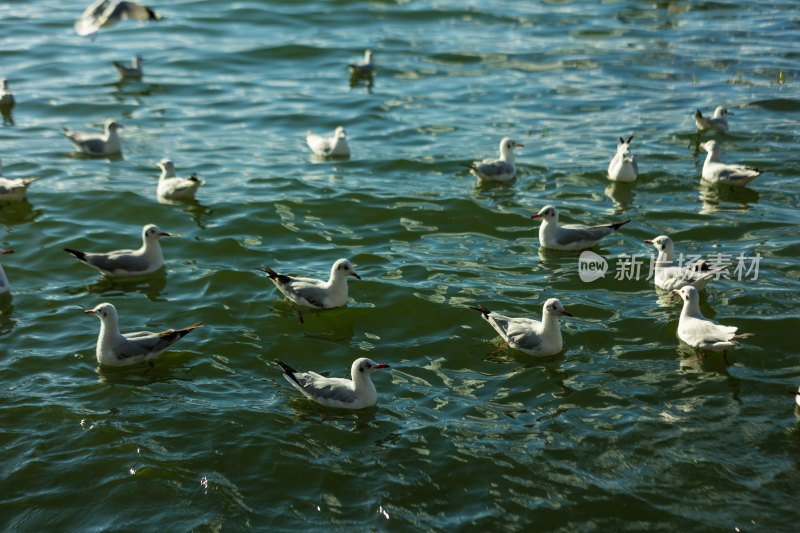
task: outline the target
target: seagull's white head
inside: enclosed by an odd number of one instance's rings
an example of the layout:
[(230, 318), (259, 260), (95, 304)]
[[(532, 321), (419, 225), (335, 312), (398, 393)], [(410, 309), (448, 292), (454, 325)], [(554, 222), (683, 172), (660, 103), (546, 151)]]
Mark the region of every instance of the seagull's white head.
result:
[(373, 60), (373, 52), (369, 49), (368, 48), (365, 52), (365, 61), (367, 64), (371, 64)]
[(153, 224), (150, 224), (143, 227), (142, 233), (144, 241), (156, 241), (159, 237), (166, 236), (172, 236), (168, 233), (164, 232), (159, 229), (159, 227)]
[(728, 115), (734, 115), (734, 113), (733, 113), (728, 110), (723, 106), (717, 106), (714, 112), (713, 117), (714, 118), (719, 118), (724, 117)]
[(547, 205), (541, 209), (538, 213), (531, 216), (532, 219), (537, 218), (542, 218), (546, 221), (551, 222), (558, 222), (558, 212), (555, 207), (551, 205)]
[(682, 298), (684, 302), (688, 302), (694, 306), (699, 306), (699, 292), (693, 285), (687, 285), (679, 289), (674, 290), (673, 293), (678, 295)]
[(544, 313), (549, 314), (556, 315), (563, 315), (572, 317), (573, 315), (565, 310), (561, 302), (556, 298), (550, 298), (544, 303), (543, 307)]
[(360, 280), (361, 278), (354, 270), (353, 266), (349, 260), (345, 259), (339, 259), (333, 264), (332, 269), (332, 277), (344, 277), (351, 276), (355, 277)]
[(515, 142), (512, 138), (506, 137), (501, 140), (499, 148), (500, 154), (503, 159), (507, 159), (513, 156), (513, 149), (516, 147), (522, 147), (525, 145)]
[(356, 381), (359, 376), (368, 376), (377, 370), (385, 368), (389, 368), (389, 365), (376, 363), (372, 360), (368, 358), (359, 358), (352, 363), (351, 370), (351, 374), (353, 381)]
[(86, 310), (85, 313), (95, 315), (103, 321), (108, 319), (117, 320), (117, 312), (113, 304), (107, 303), (101, 303), (94, 308), (89, 310)]
[(174, 174), (175, 169), (173, 161), (167, 158), (164, 158), (159, 162), (155, 165), (170, 174)]
[(665, 235), (661, 235), (653, 239), (648, 239), (643, 242), (651, 244), (660, 252), (665, 252), (671, 255), (674, 249), (674, 244), (670, 237)]
[(710, 153), (719, 153), (719, 146), (717, 142), (713, 140), (710, 140), (699, 144), (699, 146), (705, 150)]
[(338, 139), (345, 139), (346, 137), (346, 132), (344, 128), (345, 127), (340, 126), (335, 129), (334, 136)]
[(115, 131), (119, 129), (123, 129), (123, 125), (119, 123), (115, 120), (110, 118), (106, 120), (105, 124), (105, 128), (106, 132)]

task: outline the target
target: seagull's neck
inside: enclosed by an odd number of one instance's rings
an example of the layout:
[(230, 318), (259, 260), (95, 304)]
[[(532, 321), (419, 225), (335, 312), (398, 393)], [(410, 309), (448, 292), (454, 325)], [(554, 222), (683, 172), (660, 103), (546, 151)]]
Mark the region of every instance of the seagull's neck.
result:
[(119, 330), (118, 324), (118, 320), (116, 316), (109, 316), (101, 319), (101, 325), (96, 348), (96, 355), (99, 363), (102, 363), (103, 354), (111, 352), (114, 348), (123, 338)]
[(719, 162), (720, 155), (720, 151), (718, 150), (713, 150), (708, 152), (705, 162), (705, 164), (715, 162)]
[(171, 178), (176, 177), (176, 175), (174, 169), (169, 169), (171, 168), (164, 167), (162, 170), (159, 180), (161, 181), (162, 180)]
[(558, 322), (558, 318), (556, 314), (543, 311), (542, 318), (543, 329), (542, 332), (543, 336), (548, 336), (555, 335), (560, 337), (560, 328)]
[(547, 238), (554, 236), (558, 231), (559, 227), (557, 218), (549, 219), (543, 217), (540, 227), (539, 233), (540, 237), (540, 241), (545, 241), (550, 239)]
[(364, 401), (368, 404), (372, 404), (376, 403), (377, 397), (377, 392), (369, 374), (365, 375), (361, 374), (357, 369), (352, 372), (352, 378), (354, 389), (360, 400)]
[(684, 305), (681, 313), (681, 317), (691, 317), (703, 319), (705, 318), (702, 314), (699, 308), (699, 301), (695, 300), (688, 299), (684, 301)]
[(508, 163), (513, 164), (514, 164), (515, 159), (513, 150), (509, 150), (504, 147), (502, 148), (500, 152), (500, 157), (499, 159)]
[(663, 249), (659, 251), (656, 261), (656, 269), (660, 266), (670, 266), (674, 261), (674, 250), (668, 246)]
[(159, 262), (163, 263), (163, 256), (161, 248), (158, 240), (156, 239), (149, 240), (144, 238), (142, 246), (139, 250), (139, 253), (143, 255), (152, 262)]

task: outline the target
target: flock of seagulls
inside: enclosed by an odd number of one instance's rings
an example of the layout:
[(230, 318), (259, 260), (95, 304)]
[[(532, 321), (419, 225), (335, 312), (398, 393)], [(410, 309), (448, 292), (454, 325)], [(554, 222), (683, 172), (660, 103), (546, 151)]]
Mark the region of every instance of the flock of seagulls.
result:
[[(658, 251), (655, 267), (654, 285), (684, 299), (677, 334), (682, 341), (696, 349), (723, 352), (753, 335), (705, 318), (699, 308), (699, 291), (718, 276), (723, 266), (698, 263), (683, 265), (675, 262), (673, 242), (667, 235), (645, 240)], [(120, 332), (116, 307), (109, 303), (102, 303), (85, 313), (97, 316), (101, 322), (96, 349), (99, 365), (124, 366), (151, 361), (201, 324), (158, 332), (141, 331), (124, 334)], [(339, 408), (360, 409), (377, 404), (377, 393), (370, 375), (389, 366), (360, 357), (352, 363), (350, 379), (325, 377), (314, 372), (299, 372), (280, 360), (275, 360), (287, 381), (305, 396), (322, 405)], [(557, 298), (550, 298), (543, 304), (541, 321), (523, 317), (509, 317), (490, 310), (482, 305), (472, 306), (503, 339), (505, 345), (529, 355), (540, 357), (552, 356), (562, 351), (563, 343), (559, 322), (559, 316), (572, 316)], [(348, 299), (348, 277), (360, 278), (349, 259), (339, 259), (332, 266), (328, 280), (282, 275), (262, 264), (261, 269), (284, 296), (301, 309), (324, 310), (346, 306)], [(149, 275), (162, 269), (164, 260), (159, 238), (171, 236), (152, 223), (142, 227), (142, 243), (139, 248), (101, 252), (86, 252), (65, 248), (77, 260), (109, 278), (123, 278)], [(630, 219), (603, 225), (559, 225), (557, 208), (548, 204), (530, 218), (541, 220), (539, 235), (540, 247), (557, 250), (572, 251), (590, 248), (628, 223)], [(95, 38), (98, 32), (126, 19), (142, 21), (160, 20), (162, 16), (151, 9), (133, 2), (98, 0), (86, 9), (74, 26), (78, 34)], [(720, 145), (713, 139), (698, 145), (708, 152), (701, 177), (710, 183), (733, 186), (743, 186), (765, 172), (757, 168), (720, 163)], [(514, 149), (524, 146), (508, 136), (499, 141), (499, 158), (489, 158), (464, 165), (480, 182), (510, 182), (516, 175)], [(80, 152), (94, 156), (107, 156), (121, 153), (122, 148), (118, 132), (123, 126), (111, 117), (106, 121), (103, 133), (84, 133), (64, 128), (64, 135)], [(174, 162), (166, 158), (156, 164), (161, 171), (156, 195), (160, 201), (192, 199), (203, 182), (195, 173), (183, 178), (176, 175)], [(608, 167), (608, 180), (633, 183), (639, 176), (638, 163), (631, 150), (632, 137), (621, 138)], [(345, 130), (340, 125), (330, 138), (307, 132), (306, 143), (314, 155), (324, 157), (347, 157), (351, 153)], [(11, 179), (3, 176), (0, 163), (0, 201), (21, 201), (35, 178)], [(708, 119), (698, 109), (693, 116), (699, 131), (727, 132), (729, 111), (720, 105)], [(375, 69), (373, 53), (367, 49), (362, 62), (347, 65), (352, 77), (370, 77)], [(121, 77), (141, 78), (143, 57), (136, 55), (130, 65), (113, 62)], [(0, 78), (0, 107), (14, 106), (15, 101), (7, 80)], [(9, 292), (8, 280), (0, 265), (0, 293)], [(0, 256), (11, 254), (13, 250), (0, 250)]]

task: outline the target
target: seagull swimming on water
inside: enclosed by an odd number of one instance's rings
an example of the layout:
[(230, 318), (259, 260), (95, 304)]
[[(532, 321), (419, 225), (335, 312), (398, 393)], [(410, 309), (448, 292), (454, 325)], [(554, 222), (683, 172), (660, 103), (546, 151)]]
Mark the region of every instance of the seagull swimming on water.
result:
[(531, 218), (542, 218), (539, 233), (540, 247), (558, 250), (577, 250), (591, 247), (598, 243), (602, 238), (612, 233), (631, 220), (629, 219), (613, 224), (590, 227), (579, 225), (572, 225), (558, 226), (558, 212), (555, 207), (549, 205), (542, 208), (538, 213), (531, 216)]
[(501, 336), (509, 346), (530, 355), (543, 357), (553, 355), (561, 351), (563, 344), (560, 328), (558, 322), (558, 315), (571, 316), (557, 298), (551, 298), (543, 303), (542, 321), (525, 318), (508, 317), (491, 311), (483, 306), (469, 307), (482, 313), (483, 317)]
[(35, 177), (13, 179), (4, 177), (2, 170), (2, 163), (0, 160), (0, 201), (20, 201), (24, 199), (29, 185), (39, 178)]
[(376, 363), (368, 358), (358, 358), (351, 365), (351, 379), (325, 377), (315, 372), (299, 372), (294, 369), (279, 359), (274, 360), (282, 368), (284, 378), (304, 395), (308, 398), (320, 404), (328, 407), (352, 409), (360, 409), (373, 406), (377, 403), (377, 393), (374, 385), (371, 380), (371, 374), (380, 369), (389, 368), (389, 365)]
[(368, 49), (364, 54), (364, 61), (354, 64), (349, 64), (348, 68), (352, 75), (367, 75), (373, 72), (375, 67), (373, 57), (372, 51)]
[(511, 180), (515, 177), (516, 171), (513, 148), (525, 146), (508, 137), (504, 137), (500, 142), (499, 147), (499, 158), (495, 159), (489, 158), (479, 162), (474, 162), (470, 164), (465, 164), (472, 174), (478, 178), (479, 182), (483, 181), (492, 182), (506, 182)]
[(729, 112), (724, 106), (718, 106), (715, 110), (711, 118), (707, 118), (703, 116), (701, 111), (698, 108), (693, 116), (697, 127), (701, 131), (713, 130), (722, 133), (728, 132), (729, 127), (728, 122), (726, 117), (729, 115), (733, 116), (735, 113)]
[(121, 144), (117, 132), (118, 129), (123, 129), (123, 125), (110, 118), (105, 121), (104, 135), (82, 133), (64, 128), (64, 136), (81, 152), (92, 155), (109, 155), (121, 153)]
[(160, 199), (174, 200), (172, 199), (194, 199), (197, 189), (206, 182), (198, 177), (196, 173), (191, 174), (188, 178), (177, 177), (175, 173), (175, 168), (174, 163), (170, 160), (165, 158), (156, 165), (162, 170), (157, 187), (157, 197)]
[(142, 227), (142, 246), (136, 250), (118, 250), (106, 253), (87, 253), (68, 248), (63, 249), (74, 256), (83, 263), (98, 270), (104, 275), (111, 278), (119, 278), (141, 276), (155, 272), (163, 266), (164, 261), (162, 251), (158, 239), (163, 236), (170, 236), (170, 234), (162, 231), (155, 225), (151, 224)]
[(119, 1), (112, 4), (107, 0), (98, 0), (87, 8), (76, 22), (74, 26), (77, 33), (82, 36), (95, 36), (100, 29), (108, 28), (125, 19), (134, 19), (140, 21), (161, 20), (161, 15), (149, 8), (133, 2), (125, 1)]
[(712, 267), (704, 261), (686, 265), (682, 265), (674, 260), (674, 244), (670, 237), (663, 234), (653, 239), (648, 239), (643, 242), (653, 245), (658, 252), (654, 267), (655, 272), (654, 277), (655, 286), (665, 290), (673, 291), (688, 285), (694, 286), (697, 290), (702, 290), (710, 281), (716, 278), (719, 274), (727, 269), (731, 265), (716, 265)]
[(8, 80), (5, 78), (0, 78), (0, 107), (5, 109), (9, 109), (13, 107), (15, 103), (15, 99), (14, 94), (10, 91)]
[[(10, 288), (8, 280), (6, 275), (1, 264), (0, 266), (0, 294), (3, 294), (9, 292)], [(14, 251), (9, 249), (0, 249), (0, 256), (14, 253)]]
[(736, 334), (738, 328), (733, 326), (724, 326), (713, 320), (703, 317), (699, 307), (699, 293), (695, 287), (689, 285), (673, 291), (683, 299), (684, 303), (681, 313), (677, 333), (679, 338), (692, 347), (717, 352), (725, 352), (728, 348), (740, 345), (738, 340), (755, 336), (751, 333)]
[(345, 306), (348, 296), (347, 276), (353, 276), (360, 280), (361, 278), (354, 270), (349, 260), (345, 259), (338, 259), (332, 266), (330, 276), (328, 281), (302, 277), (295, 278), (277, 273), (273, 270), (263, 265), (261, 267), (278, 289), (290, 300), (299, 305), (314, 309), (330, 309)]
[(767, 171), (758, 168), (734, 164), (727, 164), (719, 162), (720, 156), (720, 149), (718, 144), (715, 140), (710, 140), (698, 145), (708, 152), (702, 170), (702, 178), (711, 183), (723, 185), (740, 186), (744, 186), (762, 174)]
[(140, 54), (134, 57), (130, 66), (116, 61), (112, 61), (112, 65), (116, 68), (122, 78), (140, 78), (143, 74), (142, 64), (144, 60)]
[(99, 364), (109, 366), (126, 366), (152, 360), (194, 329), (203, 326), (200, 322), (179, 330), (170, 329), (160, 332), (141, 331), (123, 334), (119, 330), (117, 310), (111, 303), (102, 303), (84, 313), (96, 315), (102, 321), (96, 347), (96, 356)]
[(634, 182), (638, 177), (638, 164), (635, 157), (630, 150), (630, 146), (633, 136), (630, 136), (626, 141), (623, 137), (619, 137), (620, 143), (617, 147), (616, 153), (611, 160), (608, 169), (608, 176), (610, 180), (622, 182)]
[(320, 156), (349, 156), (350, 152), (344, 127), (340, 126), (336, 128), (332, 137), (324, 137), (314, 134), (310, 131), (307, 132), (306, 140), (307, 144), (314, 154)]

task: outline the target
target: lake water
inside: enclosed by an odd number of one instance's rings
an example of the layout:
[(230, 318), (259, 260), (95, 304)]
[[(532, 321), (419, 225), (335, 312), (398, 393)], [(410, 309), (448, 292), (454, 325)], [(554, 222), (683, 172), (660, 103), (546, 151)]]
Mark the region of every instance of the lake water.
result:
[[(0, 480), (0, 529), (7, 531), (216, 531), (345, 530), (421, 531), (795, 531), (800, 480), (800, 423), (791, 392), (800, 384), (797, 348), (799, 261), (800, 3), (766, 1), (402, 1), (228, 2), (212, 0), (153, 3), (165, 19), (147, 25), (127, 20), (89, 40), (73, 33), (72, 24), (86, 6), (70, 2), (31, 0), (0, 4), (0, 75), (8, 77), (18, 103), (0, 129), (0, 154), (7, 177), (40, 176), (24, 202), (0, 208), (0, 246), (17, 252), (1, 258), (13, 291), (0, 300)], [(676, 338), (680, 303), (660, 298), (647, 276), (652, 248), (641, 241), (662, 234), (672, 235), (678, 252), (758, 261), (758, 271), (712, 282), (700, 298), (703, 314), (757, 335), (728, 353), (704, 358)], [(204, 324), (149, 366), (100, 370), (93, 351), (100, 322), (82, 311), (107, 300), (118, 307), (123, 331)], [(377, 407), (354, 412), (318, 407), (289, 386), (271, 360), (279, 357), (298, 369), (345, 377), (353, 360), (364, 355), (393, 367), (372, 376), (380, 395)], [(538, 317), (548, 297), (558, 297), (575, 318), (563, 318), (564, 351), (539, 360), (500, 346), (501, 340), (469, 305), (481, 304), (508, 315)], [(349, 306), (300, 320), (257, 266), (265, 263), (281, 273), (324, 277), (337, 258), (350, 257), (363, 280), (351, 280)], [(559, 207), (562, 223), (632, 221), (592, 250), (610, 263), (605, 278), (586, 284), (578, 276), (578, 252), (539, 252), (536, 212), (547, 203)], [(122, 283), (105, 280), (64, 252), (64, 246), (93, 252), (137, 246), (146, 222), (178, 236), (162, 240), (167, 267), (152, 277)], [(769, 171), (745, 188), (710, 188), (699, 181), (704, 154), (697, 143), (714, 138), (722, 145), (722, 160), (756, 165)], [(123, 158), (81, 158), (61, 135), (61, 127), (98, 130), (109, 116), (122, 122)], [(461, 164), (495, 155), (504, 135), (526, 145), (517, 151), (518, 177), (512, 184), (479, 187)], [(207, 181), (193, 203), (159, 204), (155, 197), (159, 159), (173, 158), (181, 176), (196, 172)], [(329, 134), (338, 124), (346, 127), (353, 155), (347, 160), (315, 161), (303, 142), (306, 130)], [(632, 185), (609, 183), (605, 171), (620, 136), (632, 136), (642, 176)], [(691, 114), (699, 107), (709, 115), (718, 104), (733, 110), (730, 133), (697, 135)], [(347, 66), (372, 48), (378, 68), (371, 87), (349, 84)], [(110, 62), (144, 56), (145, 77), (121, 83)], [(642, 257), (640, 276), (621, 270), (621, 253)]]

